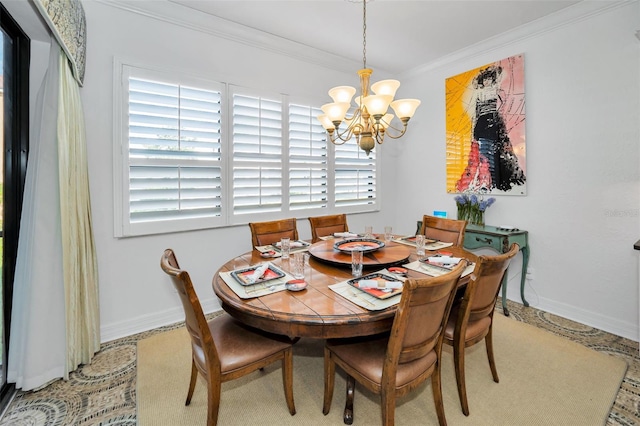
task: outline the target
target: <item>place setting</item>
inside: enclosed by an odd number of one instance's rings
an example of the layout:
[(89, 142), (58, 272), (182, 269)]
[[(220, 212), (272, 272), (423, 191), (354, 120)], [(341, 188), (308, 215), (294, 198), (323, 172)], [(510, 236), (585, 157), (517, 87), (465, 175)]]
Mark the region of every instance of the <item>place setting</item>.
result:
[(320, 240), (324, 240), (341, 239), (349, 239), (360, 238), (363, 236), (359, 234), (346, 231), (347, 232), (336, 232), (330, 235), (323, 236), (319, 237)]
[[(461, 262), (466, 262), (467, 264), (461, 276), (462, 277), (466, 276), (472, 273), (475, 267), (475, 263), (471, 262), (464, 258), (455, 257), (449, 252), (440, 252), (431, 256), (422, 257), (417, 260), (407, 264), (403, 265), (405, 268), (434, 277), (443, 275), (450, 272)], [(424, 252), (421, 254), (424, 256)]]
[(272, 244), (260, 246), (256, 246), (255, 249), (260, 252), (262, 257), (267, 258), (277, 258), (283, 256), (283, 252), (286, 253), (303, 252), (308, 250), (311, 245), (310, 243), (302, 240), (296, 240), (292, 241), (288, 238), (284, 238)]
[(399, 303), (402, 292), (404, 279), (406, 281), (407, 269), (398, 267), (392, 267), (363, 275), (363, 257), (365, 253), (378, 250), (386, 245), (383, 241), (372, 239), (365, 239), (361, 240), (348, 240), (334, 244), (335, 249), (350, 253), (351, 257), (351, 271), (354, 278), (329, 286), (330, 289), (355, 304), (369, 310), (379, 310), (386, 309)]
[(386, 309), (399, 303), (404, 281), (407, 277), (400, 273), (393, 273), (386, 268), (379, 271), (357, 277), (329, 286), (330, 289), (351, 302), (359, 306), (369, 310), (381, 310)]
[(259, 264), (230, 271), (220, 272), (220, 276), (233, 292), (239, 297), (243, 299), (258, 297), (268, 294), (286, 290), (288, 282), (295, 278), (270, 262), (264, 262)]
[(443, 242), (436, 239), (429, 239), (423, 235), (417, 234), (419, 235), (410, 235), (402, 237), (397, 237), (393, 239), (394, 242), (407, 245), (414, 247), (421, 245), (427, 250), (434, 251), (453, 246), (453, 243), (449, 242)]

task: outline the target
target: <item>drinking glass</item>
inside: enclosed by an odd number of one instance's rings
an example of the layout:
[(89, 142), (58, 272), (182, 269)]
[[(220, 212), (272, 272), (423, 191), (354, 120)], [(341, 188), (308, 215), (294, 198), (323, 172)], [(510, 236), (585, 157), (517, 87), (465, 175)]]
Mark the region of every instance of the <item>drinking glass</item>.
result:
[(371, 239), (373, 236), (373, 227), (371, 226), (365, 226), (364, 237), (364, 238)]
[(292, 274), (295, 279), (303, 279), (305, 275), (305, 253), (301, 252), (297, 252), (292, 255), (293, 259), (292, 266)]
[(355, 248), (351, 251), (352, 271), (352, 275), (355, 277), (359, 277), (362, 275), (363, 267), (363, 251), (359, 248)]
[(415, 236), (417, 237), (415, 239), (416, 243), (416, 251), (417, 255), (422, 256), (426, 255), (425, 254), (425, 236), (420, 234)]
[(280, 242), (280, 246), (281, 254), (282, 259), (289, 259), (290, 255), (290, 238), (282, 238)]
[(393, 238), (392, 229), (392, 227), (390, 226), (386, 226), (384, 229), (384, 238), (387, 243), (391, 242)]

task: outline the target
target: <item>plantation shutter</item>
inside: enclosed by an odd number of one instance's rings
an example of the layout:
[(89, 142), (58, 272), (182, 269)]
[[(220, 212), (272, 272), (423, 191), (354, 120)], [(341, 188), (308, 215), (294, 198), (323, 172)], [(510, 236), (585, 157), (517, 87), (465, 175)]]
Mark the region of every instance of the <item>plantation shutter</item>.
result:
[(327, 208), (327, 184), (328, 180), (327, 149), (326, 132), (315, 116), (322, 113), (320, 109), (301, 105), (289, 104), (289, 206), (290, 210), (321, 208)]
[(282, 210), (282, 103), (278, 100), (242, 94), (236, 89), (232, 96), (232, 130), (233, 164), (232, 168), (233, 178), (233, 215), (272, 212), (278, 212)]
[(368, 156), (364, 151), (360, 149), (355, 140), (350, 140), (344, 144), (335, 146), (335, 207), (354, 206), (359, 206), (371, 204), (375, 204), (376, 198), (376, 170), (375, 151), (371, 151)]
[(128, 89), (129, 217), (130, 223), (168, 220), (219, 217), (221, 213), (221, 93), (219, 86), (215, 91), (147, 79), (128, 77)]

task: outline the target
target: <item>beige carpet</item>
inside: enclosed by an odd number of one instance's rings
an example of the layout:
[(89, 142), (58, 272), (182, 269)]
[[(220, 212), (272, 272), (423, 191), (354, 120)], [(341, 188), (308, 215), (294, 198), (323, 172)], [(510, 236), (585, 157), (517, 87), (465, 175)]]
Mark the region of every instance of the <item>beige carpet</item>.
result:
[[(500, 383), (492, 381), (483, 343), (467, 350), (467, 387), (471, 414), (468, 418), (461, 413), (455, 382), (451, 349), (445, 346), (443, 369), (443, 394), (447, 420), (450, 425), (604, 425), (627, 368), (623, 360), (588, 349), (583, 346), (495, 313), (494, 347)], [(323, 383), (322, 342), (302, 338), (294, 347), (294, 392), (297, 414), (291, 417), (286, 407), (279, 364), (241, 379), (223, 384), (218, 425), (341, 425), (345, 382), (339, 369), (331, 412), (326, 417), (322, 413)], [(138, 341), (137, 397), (138, 425), (204, 425), (206, 414), (206, 392), (202, 381), (198, 383), (191, 405), (184, 407), (190, 372), (190, 347), (185, 329), (181, 328)], [(421, 387), (397, 402), (396, 425), (437, 425), (430, 380)], [(354, 425), (380, 425), (380, 411), (377, 396), (356, 387)]]

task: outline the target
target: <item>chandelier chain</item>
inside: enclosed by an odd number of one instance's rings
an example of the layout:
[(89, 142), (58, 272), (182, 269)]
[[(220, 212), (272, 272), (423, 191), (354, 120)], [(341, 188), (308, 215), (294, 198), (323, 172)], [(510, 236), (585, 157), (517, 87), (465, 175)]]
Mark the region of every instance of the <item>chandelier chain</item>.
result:
[[(333, 101), (322, 106), (322, 113), (318, 117), (323, 127), (328, 132), (330, 142), (336, 145), (342, 145), (353, 137), (358, 145), (368, 156), (377, 144), (382, 144), (386, 136), (392, 139), (397, 139), (403, 136), (407, 129), (407, 125), (420, 103), (418, 99), (399, 99), (394, 101), (395, 93), (401, 82), (394, 80), (383, 80), (371, 85), (372, 94), (369, 94), (370, 77), (374, 70), (367, 68), (366, 56), (367, 2), (372, 0), (346, 0), (352, 2), (363, 2), (362, 44), (363, 68), (358, 71), (360, 83), (360, 92), (355, 102), (355, 109), (350, 103), (357, 90), (352, 86), (337, 86), (328, 91)], [(391, 123), (395, 119), (401, 122), (402, 127), (396, 127)], [(395, 112), (396, 116), (389, 112), (389, 107)], [(346, 124), (346, 128), (340, 128), (341, 124)], [(352, 107), (351, 117), (347, 116)]]
[(363, 68), (367, 69), (366, 62), (366, 6), (367, 0), (363, 0)]

